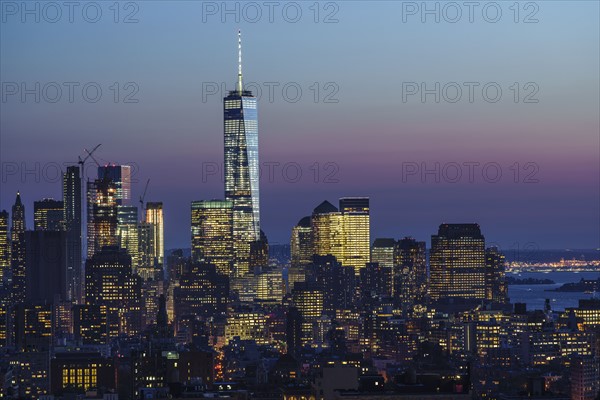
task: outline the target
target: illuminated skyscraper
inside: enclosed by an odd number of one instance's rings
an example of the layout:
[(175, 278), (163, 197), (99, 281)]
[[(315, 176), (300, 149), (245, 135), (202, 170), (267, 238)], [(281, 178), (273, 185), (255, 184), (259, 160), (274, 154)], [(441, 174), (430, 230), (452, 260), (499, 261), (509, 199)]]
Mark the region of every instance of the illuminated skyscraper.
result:
[(288, 293), (294, 287), (295, 282), (305, 282), (306, 266), (312, 262), (313, 250), (313, 246), (311, 224), (311, 218), (308, 216), (301, 219), (296, 226), (292, 228), (290, 243), (291, 263), (288, 272)]
[(348, 197), (340, 199), (340, 206), (339, 210), (326, 200), (313, 210), (311, 223), (313, 246), (313, 253), (319, 255), (332, 255), (345, 266), (354, 266), (355, 274), (359, 275), (360, 269), (365, 267), (370, 260), (370, 222), (369, 199), (362, 197)]
[(249, 264), (250, 242), (260, 239), (259, 184), (258, 131), (257, 106), (257, 100), (250, 91), (243, 89), (241, 56), (241, 33), (238, 33), (238, 77), (236, 90), (230, 91), (228, 96), (224, 98), (224, 149), (225, 199), (233, 203), (233, 249), (234, 253), (233, 266), (234, 277), (242, 277), (249, 272)]
[(337, 261), (342, 262), (343, 256), (343, 252), (344, 236), (342, 218), (341, 214), (336, 207), (327, 201), (324, 201), (314, 209), (311, 219), (311, 225), (313, 245), (313, 253), (319, 255), (332, 255), (336, 257)]
[(145, 280), (157, 278), (160, 272), (155, 255), (156, 254), (154, 238), (155, 238), (155, 225), (147, 222), (142, 222), (138, 224), (138, 264), (134, 270), (138, 274)]
[(308, 216), (301, 219), (292, 229), (290, 244), (291, 258), (291, 266), (306, 266), (312, 262), (313, 249), (311, 223), (311, 218)]
[(13, 304), (24, 302), (26, 297), (25, 284), (25, 276), (26, 272), (25, 261), (25, 231), (26, 227), (25, 220), (25, 210), (21, 200), (20, 193), (17, 192), (16, 200), (12, 208), (11, 246), (12, 295)]
[(138, 224), (138, 208), (135, 206), (122, 206), (117, 206), (117, 233), (119, 248), (126, 249), (132, 260), (132, 267), (135, 271), (139, 265)]
[(34, 230), (56, 231), (64, 229), (64, 209), (62, 201), (51, 199), (42, 199), (44, 200), (34, 202)]
[(404, 309), (410, 308), (416, 302), (422, 301), (426, 294), (427, 284), (426, 247), (425, 242), (420, 242), (410, 237), (405, 237), (397, 242), (394, 251), (393, 283), (394, 298), (397, 302)]
[(154, 235), (155, 251), (155, 257), (161, 268), (164, 263), (164, 227), (163, 204), (162, 202), (146, 202), (146, 222), (155, 225)]
[(491, 300), (495, 302), (504, 303), (508, 302), (508, 289), (505, 280), (505, 256), (495, 247), (486, 248), (485, 254), (486, 264), (485, 263), (486, 275), (486, 299)]
[(0, 211), (0, 284), (4, 281), (4, 277), (5, 277), (10, 267), (10, 245), (8, 225), (9, 223), (9, 213), (5, 210)]
[(131, 258), (126, 251), (115, 246), (105, 246), (86, 261), (85, 274), (85, 304), (107, 306), (109, 337), (114, 337), (120, 333), (136, 334), (140, 331), (142, 322), (141, 297), (141, 278), (132, 272)]
[(374, 242), (371, 251), (371, 262), (376, 263), (383, 267), (393, 268), (394, 263), (394, 251), (396, 243), (395, 239), (389, 238), (377, 238)]
[(233, 205), (232, 201), (214, 200), (209, 201), (194, 201), (191, 205), (191, 237), (192, 259), (198, 262), (206, 262), (214, 265), (218, 273), (229, 277), (232, 272), (233, 246), (233, 228), (232, 224), (233, 212)]
[(118, 245), (117, 236), (117, 210), (116, 187), (112, 180), (107, 179), (99, 179), (93, 182), (88, 182), (88, 238), (87, 257), (90, 258), (104, 246), (114, 246)]
[(438, 234), (431, 237), (430, 269), (430, 278), (429, 291), (431, 299), (435, 301), (451, 297), (485, 299), (486, 294), (485, 283), (485, 241), (478, 224), (442, 224), (439, 228)]
[(63, 176), (63, 219), (67, 236), (66, 240), (67, 276), (69, 299), (81, 301), (82, 295), (82, 236), (82, 199), (80, 170), (79, 166), (68, 166)]
[(180, 279), (178, 287), (174, 288), (174, 303), (175, 315), (177, 322), (181, 321), (183, 317), (190, 316), (193, 318), (207, 318), (211, 317), (224, 316), (227, 310), (227, 301), (229, 293), (229, 280), (227, 276), (219, 274), (216, 270), (214, 265), (205, 263), (194, 263), (190, 271), (183, 274)]
[(363, 197), (346, 197), (339, 200), (339, 209), (343, 217), (344, 241), (344, 257), (340, 260), (344, 266), (354, 266), (356, 275), (359, 275), (361, 268), (365, 268), (366, 264), (370, 261), (370, 217), (369, 198)]
[(114, 184), (116, 191), (115, 199), (118, 205), (128, 205), (131, 199), (131, 166), (123, 165), (107, 165), (98, 167), (98, 179), (102, 180), (107, 179), (111, 180)]

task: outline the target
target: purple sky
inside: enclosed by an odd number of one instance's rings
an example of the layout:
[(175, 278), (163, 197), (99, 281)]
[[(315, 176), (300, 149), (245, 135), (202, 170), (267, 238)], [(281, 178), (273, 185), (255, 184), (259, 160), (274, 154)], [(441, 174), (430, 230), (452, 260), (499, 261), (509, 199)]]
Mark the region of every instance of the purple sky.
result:
[[(209, 89), (234, 86), (236, 70), (236, 33), (239, 26), (244, 34), (244, 78), (262, 89), (259, 108), (262, 226), (272, 243), (288, 242), (291, 227), (325, 198), (334, 203), (342, 196), (371, 196), (373, 238), (411, 235), (426, 241), (442, 222), (479, 222), (487, 240), (508, 249), (535, 243), (541, 248), (600, 248), (600, 162), (598, 2), (564, 2), (538, 3), (537, 23), (521, 23), (531, 10), (522, 10), (517, 24), (507, 2), (500, 21), (492, 24), (476, 13), (473, 21), (451, 23), (404, 14), (400, 2), (337, 2), (337, 9), (322, 10), (316, 24), (306, 2), (300, 22), (290, 23), (280, 14), (254, 23), (229, 16), (212, 15), (198, 2), (138, 2), (137, 24), (114, 23), (111, 10), (105, 9), (99, 23), (61, 20), (55, 23), (27, 21), (9, 15), (0, 25), (0, 70), (3, 94), (0, 113), (2, 181), (0, 208), (9, 209), (20, 189), (31, 219), (33, 201), (46, 197), (61, 198), (61, 186), (56, 179), (56, 165), (74, 161), (87, 148), (103, 143), (96, 154), (99, 161), (135, 165), (134, 199), (138, 197), (147, 178), (151, 179), (147, 200), (165, 202), (166, 247), (189, 246), (190, 201), (223, 197), (223, 182), (216, 176), (203, 177), (203, 169), (222, 164), (222, 93), (210, 94)], [(37, 81), (48, 90), (37, 104), (33, 95), (7, 94), (12, 82), (33, 88)], [(51, 83), (79, 82), (72, 104), (65, 89), (57, 103), (47, 101), (54, 95)], [(407, 95), (411, 84), (432, 88), (440, 81), (440, 103), (433, 96)], [(94, 104), (84, 99), (80, 88), (91, 81), (102, 89), (102, 98)], [(487, 102), (481, 87), (492, 82), (503, 91), (499, 102)], [(466, 82), (477, 82), (473, 102), (469, 102)], [(461, 99), (453, 104), (454, 93), (455, 81), (463, 90)], [(432, 169), (439, 165), (439, 182), (433, 172), (422, 177), (422, 168)], [(324, 16), (333, 11), (338, 23), (323, 23)], [(274, 163), (274, 178), (269, 180), (267, 163)], [(136, 87), (135, 103), (123, 102)], [(297, 87), (303, 91), (297, 102), (292, 102)], [(271, 100), (268, 85), (277, 85)], [(474, 166), (472, 179), (465, 164)], [(296, 167), (303, 172), (295, 183)], [(116, 102), (114, 82), (119, 82)]]

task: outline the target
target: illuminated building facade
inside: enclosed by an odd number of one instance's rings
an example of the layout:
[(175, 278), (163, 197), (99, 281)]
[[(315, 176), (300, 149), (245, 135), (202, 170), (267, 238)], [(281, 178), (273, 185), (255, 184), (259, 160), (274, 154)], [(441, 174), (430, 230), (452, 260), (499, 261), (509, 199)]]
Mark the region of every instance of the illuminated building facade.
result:
[(257, 285), (257, 293), (256, 300), (261, 301), (271, 302), (274, 304), (278, 304), (283, 297), (284, 292), (284, 288), (282, 272), (280, 269), (267, 269), (256, 275)]
[(369, 198), (365, 197), (344, 197), (339, 200), (339, 209), (342, 214), (343, 220), (344, 241), (343, 248), (343, 255), (342, 259), (338, 259), (344, 266), (354, 266), (356, 275), (360, 275), (360, 269), (365, 267), (370, 260), (370, 215)]
[(154, 233), (155, 253), (154, 255), (160, 267), (162, 268), (164, 261), (164, 225), (163, 202), (146, 202), (146, 222), (154, 225), (155, 227)]
[(187, 316), (198, 317), (204, 319), (225, 315), (227, 308), (227, 301), (229, 294), (229, 279), (226, 275), (222, 275), (217, 272), (214, 265), (205, 263), (195, 263), (189, 272), (184, 273), (179, 280), (179, 285), (173, 289), (175, 319), (178, 322)]
[(426, 295), (427, 285), (426, 243), (407, 237), (400, 240), (396, 243), (394, 254), (393, 281), (393, 287), (394, 297), (400, 305), (410, 307), (416, 302), (422, 301)]
[(241, 340), (255, 340), (257, 344), (267, 344), (270, 342), (266, 322), (266, 318), (262, 313), (240, 312), (227, 319), (227, 323), (225, 327), (225, 339), (227, 343), (237, 337)]
[(67, 236), (67, 242), (66, 247), (68, 292), (69, 298), (80, 302), (82, 298), (82, 237), (82, 194), (80, 170), (79, 166), (68, 166), (63, 176), (62, 184), (63, 200), (63, 219)]
[(26, 352), (33, 352), (48, 351), (51, 344), (53, 327), (52, 324), (52, 306), (49, 304), (30, 305), (26, 304), (20, 304), (16, 307), (14, 324), (15, 336), (15, 343), (18, 350)]
[(216, 268), (218, 273), (228, 276), (232, 273), (233, 247), (233, 205), (232, 201), (212, 200), (210, 201), (194, 201), (191, 205), (191, 238), (192, 260), (199, 262), (205, 262), (213, 264)]
[(371, 250), (371, 263), (377, 263), (383, 267), (392, 268), (394, 265), (394, 253), (396, 242), (393, 238), (378, 238), (374, 240)]
[(72, 352), (61, 352), (56, 354), (50, 363), (51, 381), (50, 386), (52, 394), (60, 395), (66, 392), (71, 393), (84, 393), (88, 390), (93, 388), (116, 389), (115, 370), (113, 359), (104, 358), (98, 353)]
[(138, 208), (134, 206), (127, 206), (119, 205), (117, 208), (117, 234), (118, 244), (120, 248), (125, 249), (132, 259), (132, 268), (136, 271), (139, 266), (139, 252), (138, 229)]
[(496, 247), (486, 248), (485, 255), (485, 267), (486, 273), (485, 277), (486, 299), (489, 300), (500, 303), (504, 303), (508, 302), (508, 289), (505, 280), (505, 256)]
[(114, 183), (109, 178), (99, 179), (93, 182), (88, 182), (88, 189), (87, 193), (88, 203), (88, 216), (87, 259), (91, 258), (95, 253), (99, 251), (105, 246), (114, 246), (118, 245), (117, 236), (117, 224), (118, 226), (116, 187)]
[(131, 199), (131, 166), (123, 165), (107, 165), (98, 167), (98, 174), (97, 176), (99, 180), (109, 180), (114, 183), (115, 191), (115, 200), (118, 205), (128, 205)]
[(141, 278), (132, 272), (131, 258), (124, 249), (114, 246), (104, 248), (86, 261), (85, 297), (86, 305), (103, 305), (107, 307), (109, 336), (113, 337), (121, 333), (135, 334), (141, 330)]
[(435, 301), (451, 297), (479, 299), (485, 299), (486, 294), (485, 279), (485, 241), (478, 224), (442, 224), (439, 228), (438, 234), (431, 237), (430, 271), (429, 296)]
[(64, 229), (64, 212), (63, 201), (60, 201), (52, 199), (42, 199), (44, 200), (34, 202), (34, 230), (43, 230), (56, 231)]
[(86, 305), (77, 305), (72, 308), (73, 322), (73, 330), (75, 338), (78, 342), (84, 345), (90, 344), (94, 345), (107, 343), (109, 334), (107, 316), (108, 310), (105, 305), (99, 305), (90, 304)]
[(136, 273), (144, 280), (153, 279), (160, 275), (160, 272), (155, 255), (156, 254), (155, 247), (155, 231), (156, 227), (154, 224), (146, 222), (142, 222), (138, 224), (138, 263), (134, 271)]
[(21, 199), (20, 193), (17, 193), (16, 199), (12, 209), (11, 244), (11, 260), (12, 282), (12, 289), (11, 296), (13, 304), (21, 303), (25, 301), (26, 293), (25, 284), (26, 286), (26, 273), (25, 258), (26, 254), (25, 239), (25, 231), (26, 227), (25, 216), (25, 209)]
[(306, 266), (312, 262), (313, 252), (313, 247), (311, 223), (311, 219), (308, 216), (301, 219), (296, 226), (293, 227), (290, 242), (291, 262), (288, 271), (288, 281), (287, 285), (289, 293), (296, 282), (305, 282), (305, 272)]
[(260, 239), (259, 170), (257, 101), (250, 90), (243, 90), (241, 58), (241, 35), (238, 39), (239, 59), (238, 77), (236, 90), (231, 91), (224, 99), (224, 162), (225, 184), (225, 199), (232, 202), (233, 214), (233, 249), (234, 255), (233, 266), (234, 278), (242, 277), (249, 272), (249, 264), (250, 242)]
[(370, 222), (369, 199), (362, 197), (346, 197), (339, 200), (339, 210), (326, 200), (313, 210), (311, 221), (313, 248), (313, 253), (319, 255), (332, 255), (345, 266), (354, 266), (356, 276), (360, 274), (360, 270), (370, 261)]
[(0, 211), (0, 282), (4, 282), (5, 277), (10, 268), (10, 251), (9, 224), (9, 213), (5, 210)]

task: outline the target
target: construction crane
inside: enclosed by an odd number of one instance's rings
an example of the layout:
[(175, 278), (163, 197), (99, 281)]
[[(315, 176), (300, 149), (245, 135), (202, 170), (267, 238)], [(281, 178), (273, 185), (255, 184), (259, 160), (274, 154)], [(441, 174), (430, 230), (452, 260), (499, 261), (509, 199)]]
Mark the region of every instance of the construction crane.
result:
[(145, 185), (145, 187), (143, 193), (140, 197), (139, 199), (140, 205), (140, 210), (143, 214), (144, 213), (143, 221), (145, 221), (144, 205), (144, 201), (148, 188), (150, 180), (151, 179), (148, 179)]
[(102, 144), (98, 144), (90, 151), (89, 151), (86, 149), (83, 150), (87, 153), (87, 157), (86, 155), (82, 160), (81, 156), (78, 157), (78, 164), (82, 166), (82, 168), (87, 159), (91, 157), (97, 164), (97, 162), (93, 156), (92, 155), (101, 145)]

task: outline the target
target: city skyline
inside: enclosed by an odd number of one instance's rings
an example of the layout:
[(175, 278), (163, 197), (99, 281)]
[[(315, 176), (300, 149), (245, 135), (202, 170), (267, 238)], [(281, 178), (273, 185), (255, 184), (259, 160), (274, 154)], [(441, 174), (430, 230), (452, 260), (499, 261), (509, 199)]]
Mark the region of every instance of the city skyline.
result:
[[(598, 4), (563, 9), (555, 3), (543, 4), (537, 24), (516, 24), (507, 16), (497, 25), (478, 20), (472, 26), (485, 34), (479, 39), (468, 35), (470, 24), (422, 23), (417, 15), (398, 26), (399, 39), (385, 23), (362, 38), (348, 28), (374, 13), (382, 20), (403, 14), (401, 7), (363, 9), (352, 3), (340, 5), (336, 24), (315, 24), (308, 16), (298, 24), (236, 22), (209, 16), (206, 24), (194, 25), (185, 16), (175, 31), (187, 41), (209, 29), (216, 34), (197, 46), (212, 57), (205, 58), (176, 48), (165, 50), (162, 40), (157, 43), (167, 60), (176, 60), (183, 70), (180, 78), (168, 74), (158, 81), (149, 79), (174, 67), (169, 62), (154, 63), (146, 47), (137, 48), (147, 72), (133, 74), (129, 66), (117, 72), (116, 65), (87, 75), (50, 63), (42, 73), (34, 63), (24, 70), (18, 67), (25, 56), (12, 43), (3, 43), (2, 76), (7, 82), (57, 81), (98, 81), (105, 93), (102, 102), (92, 104), (83, 101), (37, 104), (8, 97), (2, 107), (2, 135), (3, 189), (0, 195), (0, 209), (9, 209), (16, 190), (20, 190), (27, 205), (46, 197), (60, 198), (60, 190), (42, 176), (37, 184), (34, 169), (55, 179), (54, 165), (76, 160), (86, 147), (104, 143), (97, 155), (102, 163), (132, 164), (132, 199), (140, 196), (147, 178), (152, 177), (147, 199), (165, 202), (165, 249), (188, 247), (189, 201), (222, 197), (223, 182), (219, 109), (227, 90), (234, 88), (235, 60), (231, 37), (241, 27), (246, 38), (245, 76), (261, 88), (261, 160), (262, 228), (273, 243), (288, 243), (290, 228), (318, 202), (345, 196), (369, 196), (372, 203), (371, 222), (377, 237), (401, 237), (409, 235), (425, 241), (441, 222), (478, 222), (503, 249), (533, 243), (542, 248), (597, 248), (600, 241), (598, 228), (597, 125), (598, 100), (592, 89), (597, 86), (598, 52), (589, 32), (598, 32), (591, 18)], [(457, 103), (421, 101), (417, 94), (402, 102), (402, 82), (419, 82), (459, 82), (466, 96), (465, 82), (499, 82), (504, 94), (502, 102), (489, 103), (480, 98), (471, 104), (465, 98)], [(133, 65), (138, 65), (129, 48), (115, 43), (117, 33), (146, 33), (159, 19), (157, 5), (144, 4), (138, 23), (116, 27), (107, 23), (82, 27), (82, 36), (94, 43), (89, 34), (103, 32)], [(63, 37), (69, 25), (57, 23), (51, 33), (45, 24), (25, 26), (7, 20), (2, 32), (18, 34), (32, 51), (41, 51), (31, 35), (35, 32)], [(133, 81), (138, 84), (137, 104), (112, 103), (111, 83)], [(539, 87), (538, 104), (513, 103), (511, 85), (520, 82), (520, 98), (531, 92), (523, 86), (532, 80)], [(481, 51), (475, 56), (465, 53), (440, 67), (435, 58), (460, 51), (456, 43), (468, 43)], [(279, 89), (287, 83), (298, 83), (304, 94), (296, 104), (284, 99)], [(507, 59), (505, 50), (483, 46), (495, 34), (503, 35), (515, 55)], [(280, 50), (285, 72), (270, 62), (273, 47)], [(104, 129), (93, 123), (99, 110), (108, 114)], [(380, 53), (389, 55), (389, 64), (365, 61)], [(584, 68), (567, 82), (564, 73), (576, 64)], [(268, 82), (280, 83), (273, 102), (269, 102)], [(197, 11), (202, 15), (201, 5), (182, 3), (179, 10)], [(30, 151), (28, 144), (31, 139), (52, 152)], [(422, 38), (430, 52), (407, 40), (411, 35)], [(420, 172), (437, 167), (445, 176), (421, 176)], [(300, 70), (301, 59), (318, 59), (316, 65)], [(473, 184), (469, 180), (469, 163), (478, 163)], [(462, 168), (462, 178), (453, 184), (456, 164)], [(69, 127), (51, 115), (69, 115)], [(564, 54), (560, 61), (552, 55), (557, 44)], [(563, 30), (573, 20), (578, 20), (579, 29)], [(313, 27), (304, 39), (299, 36), (301, 27)], [(499, 165), (503, 177), (495, 183), (493, 174)], [(305, 211), (292, 216), (283, 205)], [(365, 45), (377, 37), (382, 41), (371, 49)], [(396, 76), (398, 81), (376, 79), (372, 76)], [(295, 183), (295, 167), (301, 167), (302, 178)], [(441, 43), (432, 40), (442, 33), (449, 38)], [(365, 73), (343, 65), (364, 65)], [(327, 56), (326, 49), (336, 49), (337, 59)], [(165, 118), (154, 121), (156, 110), (162, 110)], [(281, 173), (286, 162), (292, 164), (286, 176)], [(58, 112), (50, 115), (43, 111), (45, 105)], [(568, 236), (555, 230), (556, 225), (568, 230)], [(539, 50), (535, 56), (526, 51), (532, 46)], [(482, 167), (489, 164), (489, 175), (482, 175)], [(87, 66), (83, 57), (72, 65)], [(543, 71), (534, 69), (539, 65), (551, 65)], [(53, 137), (61, 141), (60, 147), (49, 140)], [(269, 169), (274, 167), (274, 179), (269, 179)], [(72, 58), (61, 49), (65, 61)], [(391, 107), (394, 98), (400, 108)], [(324, 40), (308, 42), (318, 36)]]
[[(7, 2), (0, 2), (0, 28), (34, 45), (23, 52), (1, 38), (1, 83), (0, 308), (0, 397), (10, 399), (118, 399), (408, 400), (600, 399), (600, 223), (600, 135), (600, 95), (600, 75), (600, 49), (589, 34), (600, 32), (589, 14), (600, 6), (556, 8), (557, 2), (193, 2)], [(82, 80), (19, 81), (17, 76), (68, 74), (75, 69)], [(63, 23), (79, 34), (46, 49), (51, 38), (70, 33)], [(119, 80), (83, 80), (93, 70), (105, 79), (115, 73)], [(100, 43), (93, 33), (108, 33)]]

